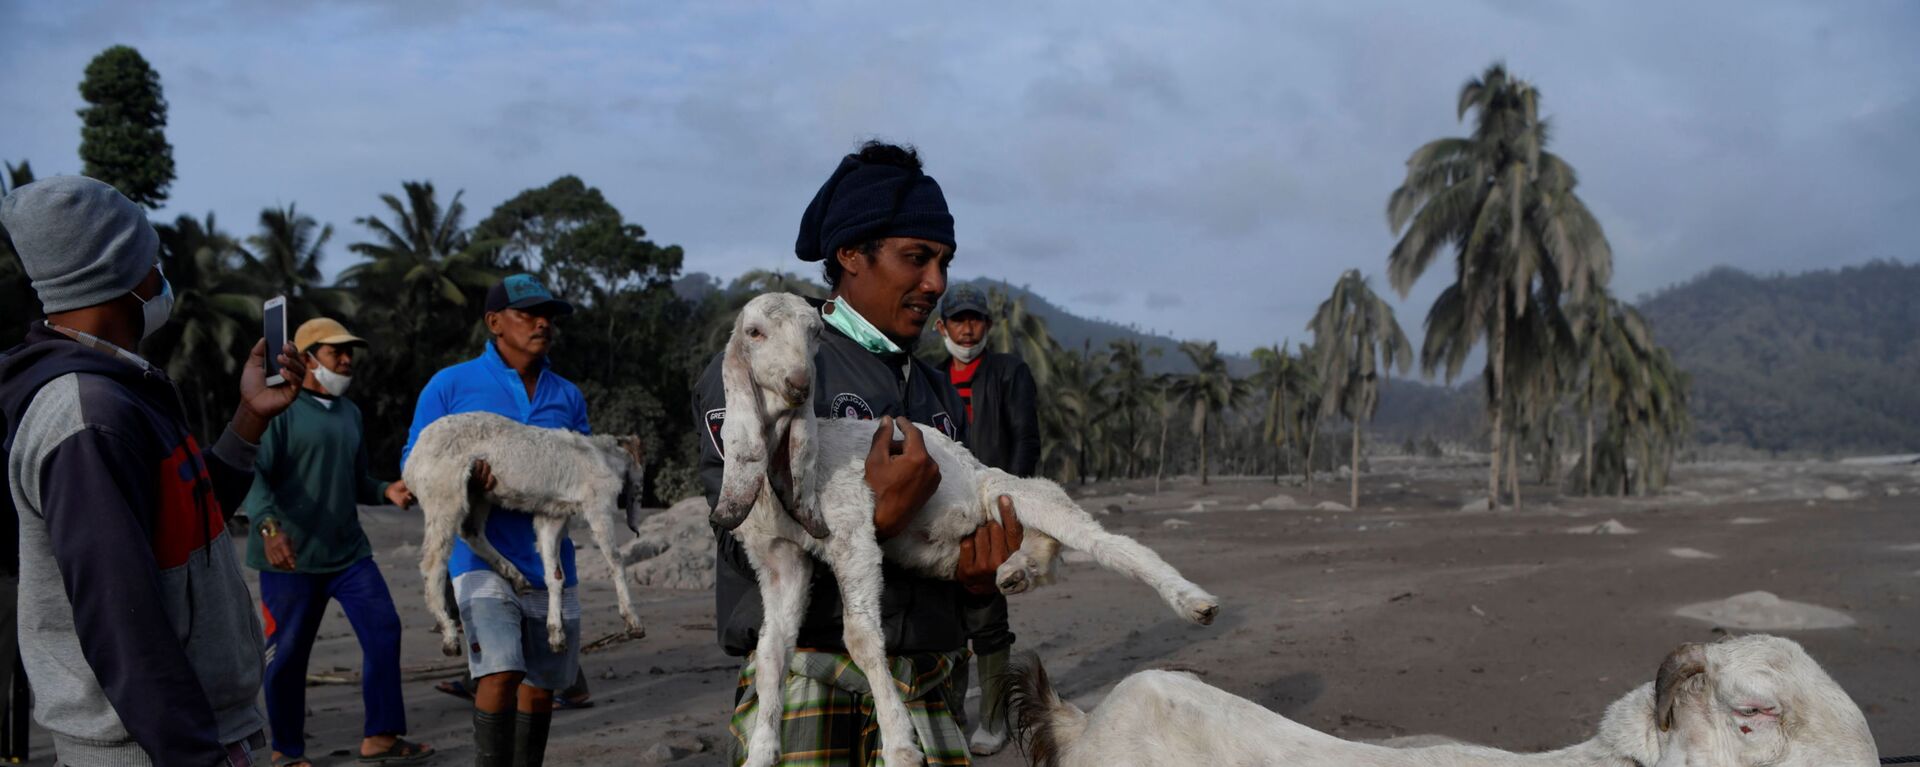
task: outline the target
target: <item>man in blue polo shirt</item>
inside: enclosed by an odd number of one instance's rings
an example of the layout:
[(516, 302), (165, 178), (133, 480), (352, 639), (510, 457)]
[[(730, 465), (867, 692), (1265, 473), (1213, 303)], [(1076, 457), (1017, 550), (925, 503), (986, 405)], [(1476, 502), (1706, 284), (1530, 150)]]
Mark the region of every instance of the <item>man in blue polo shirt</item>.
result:
[[(462, 541), (456, 542), (448, 565), (468, 646), (469, 669), (474, 681), (476, 766), (541, 767), (557, 690), (567, 687), (576, 677), (580, 644), (574, 551), (570, 538), (560, 542), (564, 583), (548, 583), (539, 560), (530, 514), (496, 507), (488, 517), (484, 533), (489, 541), (531, 581), (533, 592), (521, 596)], [(589, 432), (587, 409), (579, 388), (550, 370), (547, 355), (555, 335), (552, 319), (572, 313), (572, 306), (553, 297), (532, 274), (515, 274), (493, 287), (487, 295), (485, 321), (492, 340), (477, 358), (445, 368), (431, 379), (419, 397), (403, 461), (423, 429), (441, 416), (474, 411), (492, 412), (534, 426)], [(563, 622), (568, 641), (565, 652), (551, 652), (545, 637), (548, 588), (563, 588)], [(494, 479), (485, 461), (476, 461), (473, 480), (476, 490), (491, 489)]]

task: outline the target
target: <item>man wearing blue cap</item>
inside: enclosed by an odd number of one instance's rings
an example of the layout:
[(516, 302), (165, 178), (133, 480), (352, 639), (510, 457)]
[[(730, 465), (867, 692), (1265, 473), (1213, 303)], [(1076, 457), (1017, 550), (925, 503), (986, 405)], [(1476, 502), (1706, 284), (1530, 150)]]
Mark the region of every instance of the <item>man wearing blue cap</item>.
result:
[[(556, 691), (568, 687), (578, 673), (579, 617), (573, 544), (567, 537), (560, 541), (563, 582), (550, 583), (538, 556), (530, 514), (496, 507), (488, 516), (483, 535), (532, 583), (533, 591), (522, 596), (462, 541), (456, 540), (448, 565), (468, 646), (468, 667), (473, 678), (475, 762), (478, 767), (539, 767), (543, 763)], [(552, 296), (533, 274), (515, 274), (490, 289), (485, 304), (485, 322), (492, 339), (477, 358), (438, 371), (419, 396), (402, 464), (424, 428), (442, 416), (473, 411), (492, 412), (532, 426), (589, 432), (587, 408), (579, 388), (550, 370), (547, 355), (557, 332), (552, 320), (573, 313), (571, 305)], [(567, 649), (556, 653), (549, 648), (545, 628), (549, 588), (561, 588)], [(471, 479), (476, 490), (492, 489), (494, 479), (485, 461), (476, 461)]]
[[(931, 426), (958, 440), (964, 436), (964, 404), (936, 368), (908, 354), (943, 295), (955, 245), (952, 217), (938, 183), (924, 173), (917, 153), (909, 148), (869, 141), (858, 153), (846, 156), (815, 196), (802, 218), (795, 254), (804, 261), (821, 262), (833, 296), (820, 307), (825, 324), (815, 361), (815, 412), (820, 417), (873, 419), (878, 429), (864, 472), (876, 498), (875, 531), (883, 539), (900, 533), (939, 485), (939, 468), (927, 454), (919, 429), (905, 428), (905, 442), (890, 440), (895, 418)], [(963, 543), (954, 581), (920, 577), (887, 563), (883, 566), (882, 625), (893, 678), (876, 683), (901, 685), (928, 765), (969, 765), (966, 741), (952, 714), (947, 678), (966, 653), (965, 610), (995, 595), (993, 572), (1020, 545), (1021, 531), (1009, 500), (1001, 499), (1001, 523), (986, 525)], [(816, 566), (785, 689), (785, 710), (777, 713), (778, 746), (790, 764), (866, 765), (878, 762), (881, 751), (869, 682), (844, 650), (839, 590), (830, 569)], [(753, 569), (732, 534), (717, 532), (716, 624), (722, 650), (745, 657), (755, 648), (763, 613)], [(711, 504), (717, 499), (725, 462), (719, 435), (726, 412), (718, 355), (698, 384), (694, 416), (711, 438), (702, 442), (701, 478)], [(743, 745), (762, 716), (753, 692), (754, 664), (743, 665), (731, 730)]]
[(69, 765), (158, 765), (251, 767), (269, 762), (260, 707), (262, 636), (260, 624), (226, 522), (251, 485), (257, 446), (270, 421), (294, 401), (307, 369), (290, 343), (275, 351), (288, 383), (266, 386), (266, 342), (256, 342), (240, 376), (240, 405), (214, 445), (204, 450), (188, 428), (176, 385), (136, 350), (168, 321), (174, 296), (159, 268), (158, 238), (139, 207), (102, 181), (67, 175), (24, 185), (0, 201), (0, 231), (11, 241), (47, 319), (30, 327), (24, 342), (0, 355), (0, 415), (4, 415), (8, 515), (2, 527), (17, 537), (19, 596), (19, 649), (35, 693), (35, 717), (52, 735), (58, 762)]

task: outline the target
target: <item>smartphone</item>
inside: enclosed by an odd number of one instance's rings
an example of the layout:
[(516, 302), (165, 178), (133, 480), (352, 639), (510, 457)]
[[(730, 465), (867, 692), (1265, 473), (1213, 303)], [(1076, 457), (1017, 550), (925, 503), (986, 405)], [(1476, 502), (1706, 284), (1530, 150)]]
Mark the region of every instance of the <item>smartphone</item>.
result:
[(270, 386), (279, 386), (285, 383), (282, 369), (277, 360), (287, 342), (287, 334), (284, 296), (276, 296), (266, 300), (263, 306), (263, 333), (266, 343), (265, 369), (267, 373), (266, 384)]

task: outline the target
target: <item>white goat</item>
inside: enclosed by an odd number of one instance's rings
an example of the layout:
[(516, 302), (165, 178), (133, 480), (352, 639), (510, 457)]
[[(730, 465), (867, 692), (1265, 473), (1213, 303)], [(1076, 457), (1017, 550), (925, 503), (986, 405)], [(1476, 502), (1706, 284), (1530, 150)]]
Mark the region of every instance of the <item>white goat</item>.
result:
[[(583, 518), (614, 577), (620, 612), (631, 635), (644, 636), (632, 606), (629, 586), (612, 538), (616, 526), (639, 508), (643, 493), (643, 454), (638, 437), (589, 436), (566, 430), (529, 426), (492, 413), (472, 412), (443, 416), (423, 429), (403, 468), (403, 478), (424, 511), (425, 527), (420, 566), (427, 604), (442, 633), (442, 651), (453, 656), (461, 651), (456, 627), (447, 607), (447, 564), (455, 533), (521, 594), (530, 591), (530, 581), (485, 538), (484, 530), (493, 504), (531, 514), (548, 594), (547, 637), (554, 650), (565, 649), (559, 542), (571, 518)], [(492, 492), (474, 492), (469, 484), (475, 461), (485, 459), (496, 482)]]
[[(916, 424), (942, 477), (936, 492), (901, 533), (880, 544), (873, 525), (875, 498), (864, 478), (865, 460), (874, 439), (876, 423), (858, 420), (815, 420), (811, 396), (815, 350), (823, 324), (819, 312), (796, 295), (767, 293), (750, 301), (738, 316), (721, 365), (727, 409), (721, 432), (726, 466), (712, 521), (740, 539), (758, 578), (765, 616), (755, 652), (758, 710), (748, 742), (748, 766), (771, 765), (780, 754), (779, 730), (788, 660), (805, 612), (814, 554), (827, 562), (837, 576), (843, 603), (845, 644), (852, 659), (871, 680), (889, 680), (880, 614), (882, 556), (922, 576), (953, 578), (961, 541), (997, 515), (997, 498), (1009, 495), (1027, 533), (1022, 546), (995, 574), (1002, 593), (1020, 593), (1047, 580), (1060, 544), (1090, 553), (1102, 565), (1148, 583), (1181, 617), (1196, 623), (1210, 624), (1219, 609), (1217, 600), (1136, 541), (1105, 531), (1057, 485), (1044, 479), (1022, 479), (986, 466), (938, 430)], [(922, 762), (904, 703), (896, 686), (880, 681), (871, 687), (888, 765), (916, 765)]]
[(1328, 767), (1872, 767), (1878, 764), (1876, 748), (1860, 709), (1795, 641), (1758, 634), (1710, 644), (1686, 644), (1670, 653), (1653, 681), (1631, 691), (1607, 708), (1594, 739), (1546, 754), (1517, 754), (1479, 746), (1449, 745), (1403, 749), (1345, 741), (1306, 727), (1182, 672), (1140, 671), (1122, 680), (1091, 714), (1059, 699), (1032, 653), (1017, 661), (1008, 695), (1016, 736), (1033, 765), (1048, 767), (1102, 767), (1119, 764)]

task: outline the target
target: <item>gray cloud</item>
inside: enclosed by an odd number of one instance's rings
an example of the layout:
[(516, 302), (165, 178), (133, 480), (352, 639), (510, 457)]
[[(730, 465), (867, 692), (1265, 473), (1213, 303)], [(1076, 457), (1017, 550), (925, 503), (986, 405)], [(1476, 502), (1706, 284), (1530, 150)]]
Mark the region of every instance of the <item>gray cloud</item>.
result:
[[(752, 268), (798, 269), (790, 249), (798, 213), (839, 156), (870, 135), (915, 142), (950, 195), (962, 243), (956, 275), (1004, 277), (1089, 312), (1240, 350), (1304, 335), (1306, 321), (1340, 271), (1358, 266), (1385, 289), (1385, 200), (1420, 143), (1468, 130), (1454, 118), (1454, 92), (1495, 59), (1541, 87), (1557, 150), (1582, 172), (1581, 194), (1601, 217), (1616, 251), (1616, 291), (1635, 296), (1724, 263), (1767, 272), (1917, 255), (1908, 217), (1920, 206), (1920, 153), (1909, 151), (1920, 128), (1920, 61), (1909, 53), (1920, 7), (1902, 0), (1583, 4), (1502, 0), (1441, 6), (1412, 0), (1356, 7), (1246, 1), (1196, 8), (1091, 2), (904, 10), (871, 2), (611, 7), (579, 0), (383, 3), (92, 0), (57, 4), (0, 3), (0, 27), (15, 33), (0, 51), (0, 112), (10, 119), (0, 156), (51, 173), (78, 171), (77, 83), (88, 58), (111, 43), (135, 44), (161, 71), (172, 106), (170, 132), (181, 174), (165, 217), (211, 210), (244, 235), (263, 206), (292, 201), (338, 228), (326, 269), (352, 262), (344, 246), (365, 234), (351, 220), (379, 210), (378, 195), (416, 177), (465, 193), (473, 221), (515, 191), (578, 173), (659, 239), (688, 247), (687, 268), (727, 276)], [(1397, 302), (1401, 324), (1417, 339), (1428, 302), (1452, 274), (1443, 263)]]

